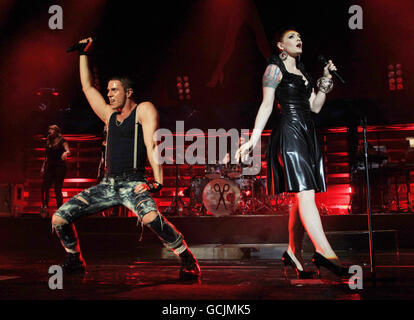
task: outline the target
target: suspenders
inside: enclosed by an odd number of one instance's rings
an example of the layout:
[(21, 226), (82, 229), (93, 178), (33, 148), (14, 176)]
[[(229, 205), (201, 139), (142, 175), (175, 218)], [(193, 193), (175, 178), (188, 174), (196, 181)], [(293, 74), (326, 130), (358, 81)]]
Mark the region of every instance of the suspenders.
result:
[(107, 172), (107, 155), (108, 143), (109, 129), (110, 125), (108, 124), (110, 124), (110, 120), (109, 120), (107, 125), (106, 126), (106, 141), (105, 150), (104, 167), (104, 173), (106, 176)]
[(137, 168), (137, 151), (138, 145), (137, 147), (138, 139), (138, 133), (139, 135), (138, 128), (138, 124), (139, 126), (138, 119), (138, 110), (137, 112), (138, 105), (136, 105), (135, 112), (136, 112), (135, 121), (135, 129), (134, 138), (134, 142), (133, 167), (134, 172), (136, 172)]
[[(138, 143), (139, 132), (138, 127), (139, 124), (138, 119), (138, 113), (137, 111), (138, 107), (138, 103), (135, 108), (136, 115), (135, 116), (135, 122), (134, 143), (133, 162), (133, 171), (136, 172), (137, 168), (137, 161)], [(105, 173), (107, 169), (106, 163), (107, 159), (108, 140), (109, 134), (110, 121), (108, 121), (107, 131), (106, 138), (105, 158)]]

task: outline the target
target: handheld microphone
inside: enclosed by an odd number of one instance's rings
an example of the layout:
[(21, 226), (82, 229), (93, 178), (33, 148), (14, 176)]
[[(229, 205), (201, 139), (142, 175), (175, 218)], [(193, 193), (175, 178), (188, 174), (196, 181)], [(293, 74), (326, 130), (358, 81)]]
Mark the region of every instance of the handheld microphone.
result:
[[(341, 77), (337, 71), (333, 71), (329, 70), (330, 73), (334, 75), (337, 80), (338, 80), (343, 84), (345, 84), (345, 80)], [(319, 55), (318, 58), (319, 61), (325, 66), (329, 63), (327, 59), (322, 55)]]
[[(79, 50), (79, 51), (84, 49), (88, 44), (89, 42), (85, 43), (78, 43), (72, 46), (65, 51), (68, 53), (72, 52), (78, 50)], [(92, 37), (93, 41), (96, 41), (96, 37)]]

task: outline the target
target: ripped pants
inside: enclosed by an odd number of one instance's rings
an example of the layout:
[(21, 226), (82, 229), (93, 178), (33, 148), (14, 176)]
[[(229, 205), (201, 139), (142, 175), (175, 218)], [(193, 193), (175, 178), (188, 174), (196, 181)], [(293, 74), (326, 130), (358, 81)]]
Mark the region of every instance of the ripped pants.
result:
[(157, 218), (148, 224), (151, 230), (156, 233), (165, 246), (178, 255), (187, 248), (187, 246), (181, 234), (159, 213), (155, 202), (148, 191), (138, 194), (134, 192), (135, 185), (147, 182), (132, 176), (127, 176), (118, 177), (105, 177), (100, 184), (84, 190), (69, 200), (56, 211), (55, 215), (60, 217), (68, 222), (61, 225), (53, 225), (52, 227), (56, 232), (63, 246), (67, 249), (77, 251), (79, 250), (79, 243), (76, 230), (73, 224), (79, 218), (93, 214), (114, 206), (123, 205), (129, 209), (137, 215), (138, 219), (142, 221), (143, 216), (152, 211), (158, 212)]

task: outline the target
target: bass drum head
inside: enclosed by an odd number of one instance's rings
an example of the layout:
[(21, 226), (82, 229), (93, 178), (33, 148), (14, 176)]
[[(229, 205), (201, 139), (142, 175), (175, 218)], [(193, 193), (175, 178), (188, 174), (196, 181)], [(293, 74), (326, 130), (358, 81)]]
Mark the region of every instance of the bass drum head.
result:
[(235, 212), (239, 206), (240, 198), (240, 190), (236, 183), (230, 180), (221, 178), (212, 180), (206, 185), (203, 191), (203, 204), (207, 210), (215, 215), (220, 216), (224, 216), (229, 215)]

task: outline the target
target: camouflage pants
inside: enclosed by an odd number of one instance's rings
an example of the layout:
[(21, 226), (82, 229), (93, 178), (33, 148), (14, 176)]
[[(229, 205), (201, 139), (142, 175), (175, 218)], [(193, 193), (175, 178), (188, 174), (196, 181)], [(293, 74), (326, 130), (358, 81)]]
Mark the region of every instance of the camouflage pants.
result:
[[(118, 205), (123, 205), (135, 213), (141, 221), (145, 214), (153, 211), (158, 212), (156, 203), (155, 202), (148, 191), (138, 194), (133, 191), (138, 184), (147, 182), (132, 176), (124, 175), (119, 177), (105, 177), (100, 184), (84, 190), (69, 200), (57, 210), (55, 214), (68, 222), (67, 224), (59, 225), (53, 225), (53, 229), (57, 232), (63, 246), (69, 249), (73, 249), (78, 247), (78, 238), (73, 223), (80, 218), (106, 209)], [(148, 225), (159, 237), (167, 248), (174, 250), (181, 247), (184, 243), (182, 235), (159, 213), (158, 218), (152, 223)]]

